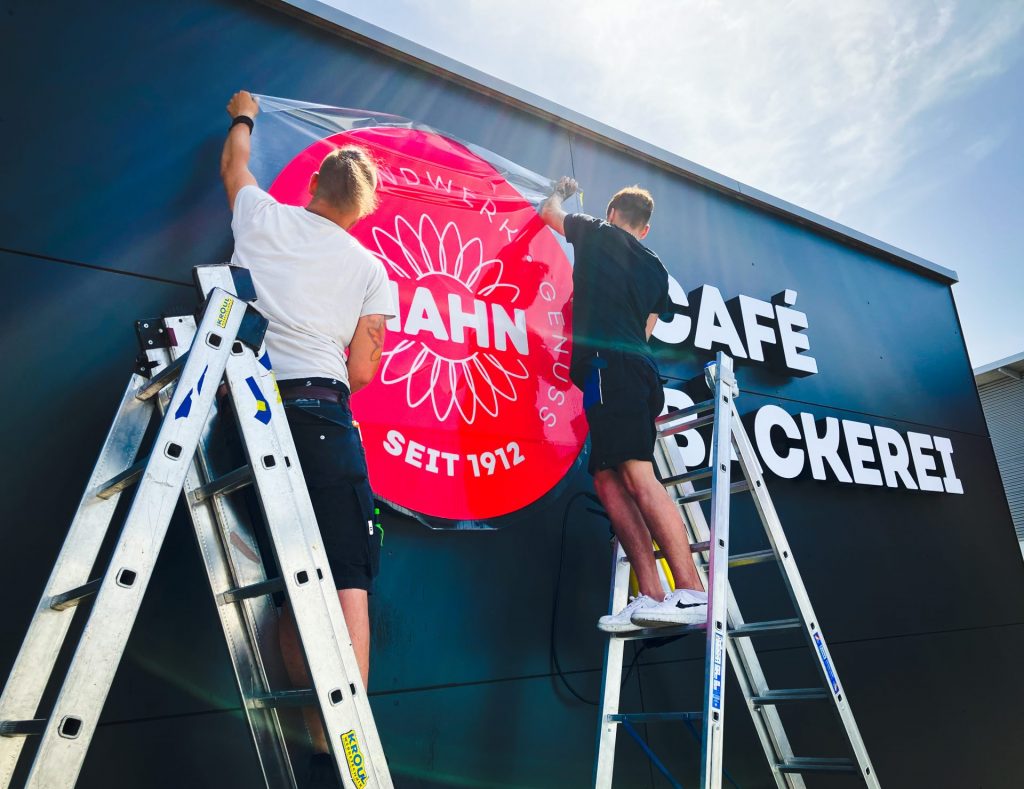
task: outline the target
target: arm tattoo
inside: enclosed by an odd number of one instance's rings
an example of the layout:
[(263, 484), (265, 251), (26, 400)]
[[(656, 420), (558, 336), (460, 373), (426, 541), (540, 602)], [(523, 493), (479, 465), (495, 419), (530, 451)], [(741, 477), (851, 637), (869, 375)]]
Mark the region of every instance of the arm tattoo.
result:
[(381, 358), (385, 332), (385, 319), (382, 317), (375, 317), (367, 322), (367, 331), (373, 344), (373, 348), (371, 352), (371, 360), (375, 362)]

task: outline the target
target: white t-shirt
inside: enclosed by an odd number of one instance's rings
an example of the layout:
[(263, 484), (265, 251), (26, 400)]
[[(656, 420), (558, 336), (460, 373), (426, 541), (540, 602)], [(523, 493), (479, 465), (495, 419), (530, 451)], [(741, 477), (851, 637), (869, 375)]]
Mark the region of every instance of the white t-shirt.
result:
[(360, 317), (376, 313), (391, 317), (396, 313), (384, 265), (340, 226), (303, 208), (282, 204), (256, 186), (244, 186), (236, 195), (232, 223), (235, 245), (232, 263), (251, 270), (258, 299), (255, 307), (270, 320), (265, 342), (278, 380), (324, 376), (349, 384), (345, 355)]

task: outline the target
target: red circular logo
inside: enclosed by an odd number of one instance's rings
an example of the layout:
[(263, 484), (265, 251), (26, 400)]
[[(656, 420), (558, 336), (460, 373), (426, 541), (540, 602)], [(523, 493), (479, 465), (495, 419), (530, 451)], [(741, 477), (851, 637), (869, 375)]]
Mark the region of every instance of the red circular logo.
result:
[(530, 204), (491, 165), (461, 145), (434, 133), (403, 128), (379, 127), (338, 134), (311, 145), (284, 168), (269, 191), (281, 202), (305, 206), (309, 179), (328, 151), (355, 142), (378, 159), (380, 178), (380, 207), (351, 230), (354, 236), (386, 265), (399, 315), (391, 321), (377, 379), (353, 397), (353, 412), (360, 423), (374, 492), (387, 500), (421, 514), (455, 520), (480, 520), (512, 513), (539, 499), (562, 478), (580, 453), (587, 431), (580, 392), (570, 383), (572, 269), (563, 251)]

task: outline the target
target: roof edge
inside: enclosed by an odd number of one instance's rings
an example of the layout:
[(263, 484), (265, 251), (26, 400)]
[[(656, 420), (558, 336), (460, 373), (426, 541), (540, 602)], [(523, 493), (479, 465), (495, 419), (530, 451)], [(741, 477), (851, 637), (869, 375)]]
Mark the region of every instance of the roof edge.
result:
[(960, 281), (956, 272), (728, 177), (657, 146), (416, 43), (331, 6), (321, 0), (259, 0), (264, 4), (321, 27), (350, 40), (498, 100), (613, 148), (640, 158), (686, 178), (814, 230), (862, 251), (867, 251), (899, 265), (950, 285)]
[(991, 372), (997, 371), (1003, 368), (1011, 369), (1020, 372), (1024, 372), (1024, 351), (999, 360), (974, 368), (973, 373), (976, 378)]

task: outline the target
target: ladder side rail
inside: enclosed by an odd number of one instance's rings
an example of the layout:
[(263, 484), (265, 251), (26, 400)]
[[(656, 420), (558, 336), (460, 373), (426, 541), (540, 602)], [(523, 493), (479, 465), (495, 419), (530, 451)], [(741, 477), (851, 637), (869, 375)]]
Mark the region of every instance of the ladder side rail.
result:
[[(778, 712), (774, 706), (755, 707), (751, 701), (753, 696), (768, 691), (768, 684), (752, 641), (748, 639), (728, 639), (727, 652), (749, 710), (754, 727), (764, 750), (767, 761), (778, 789), (804, 789), (805, 785), (802, 775), (782, 773), (776, 766), (778, 762), (791, 759), (794, 753)], [(680, 474), (687, 470), (673, 435), (659, 440), (656, 455), (659, 474), (665, 476)], [(703, 511), (698, 502), (692, 502), (681, 507), (691, 544), (708, 541), (710, 532)], [(744, 623), (744, 619), (729, 583), (728, 592), (728, 626), (731, 631)], [(707, 572), (702, 562), (696, 560), (705, 554), (693, 553), (698, 573), (707, 588)], [(679, 496), (693, 493), (695, 488), (691, 482), (674, 486)]]
[(726, 663), (729, 533), (731, 450), (731, 410), (734, 382), (732, 360), (723, 353), (718, 353), (714, 381), (715, 414), (710, 462), (712, 473), (710, 548), (708, 583), (708, 618), (705, 656), (704, 711), (701, 756), (701, 786), (705, 789), (720, 789), (723, 769), (724, 701)]
[(289, 600), (325, 728), (339, 774), (347, 786), (352, 783), (346, 749), (358, 748), (369, 786), (392, 787), (392, 783), (355, 658), (315, 519), (282, 403), (278, 402), (276, 386), (263, 352), (258, 362), (251, 349), (245, 348), (240, 356), (231, 356), (227, 366), (227, 378), (237, 420), (286, 593)]
[[(257, 363), (247, 362), (245, 367), (263, 395), (270, 417), (268, 425), (282, 451), (290, 460), (286, 468), (297, 514), (296, 522), (315, 559), (320, 556), (318, 566), (323, 593), (333, 625), (336, 637), (344, 641), (348, 647), (340, 650), (345, 666), (346, 673), (357, 678), (354, 682), (360, 690), (359, 696), (365, 696), (360, 673), (339, 601), (336, 588), (323, 546), (323, 542), (294, 441), (268, 353), (264, 345), (256, 356)], [(241, 412), (236, 411), (236, 418), (241, 418)]]
[[(382, 785), (390, 785), (390, 773), (383, 755), (383, 749), (348, 631), (329, 564), (325, 560), (322, 569), (321, 587), (332, 622), (336, 640), (345, 640), (340, 652), (345, 671), (355, 689), (354, 703), (362, 724), (363, 748), (371, 755), (370, 764)], [(322, 538), (282, 401), (280, 397), (270, 358), (264, 346), (257, 359), (258, 363), (249, 362), (263, 392), (273, 392), (269, 405), (272, 416), (271, 425), (281, 446), (294, 461), (286, 469), (292, 484), (295, 504), (301, 514), (300, 522), (307, 545), (321, 545)]]
[[(353, 701), (361, 721), (364, 750), (370, 755), (369, 764), (382, 786), (391, 786), (391, 778), (374, 718), (337, 593), (337, 589), (328, 562), (324, 562), (321, 583), (322, 591), (332, 622), (336, 640), (345, 640), (340, 652), (345, 671), (355, 689)], [(264, 391), (273, 391), (269, 406), (273, 417), (271, 424), (281, 445), (294, 461), (286, 470), (292, 484), (295, 504), (302, 516), (300, 520), (306, 543), (310, 545), (322, 543), (322, 538), (282, 401), (280, 397), (270, 358), (264, 346), (256, 363), (250, 362), (254, 374), (260, 377)]]
[[(267, 576), (261, 560), (257, 571), (246, 554), (250, 551), (259, 553), (257, 542), (245, 520), (231, 514), (229, 503), (221, 497), (216, 497), (214, 507), (221, 518), (222, 532), (226, 541), (226, 549), (236, 581), (239, 586), (258, 582)], [(229, 292), (237, 291), (236, 275), (246, 273), (228, 263), (193, 267), (194, 280), (204, 296), (214, 288), (218, 287)], [(254, 608), (247, 606), (254, 631), (261, 633), (259, 640), (262, 645), (266, 640), (262, 634), (269, 630), (276, 640), (277, 605), (269, 605), (273, 613), (274, 626), (268, 627), (264, 616), (257, 615)], [(222, 526), (230, 521), (236, 534), (244, 526), (246, 530), (246, 550), (239, 550)], [(264, 386), (263, 391), (272, 391), (278, 395), (276, 384), (269, 369), (256, 368), (257, 374), (262, 377), (266, 373), (270, 373), (270, 387)], [(287, 677), (284, 665), (273, 665), (272, 679)], [(269, 360), (265, 347), (261, 345), (256, 358)], [(285, 448), (288, 456), (295, 457), (294, 445), (290, 442)], [(267, 654), (278, 654), (279, 650), (275, 643), (273, 650), (265, 650), (262, 656), (265, 660)], [(254, 294), (246, 295), (240, 293), (240, 298), (255, 298)], [(276, 396), (268, 404), (272, 410)], [(246, 287), (253, 287), (250, 281)], [(239, 415), (236, 409), (235, 418)]]
[[(618, 713), (620, 700), (622, 680), (622, 670), (625, 642), (623, 638), (616, 638), (609, 635), (605, 639), (599, 726), (597, 738), (597, 758), (595, 762), (594, 789), (610, 789), (613, 780), (618, 724), (609, 720), (609, 716)], [(613, 560), (609, 596), (609, 612), (614, 613), (621, 610), (627, 603), (629, 583), (630, 565), (625, 560), (625, 553), (619, 541), (614, 539), (612, 554)]]
[(162, 423), (91, 612), (43, 734), (26, 786), (30, 789), (57, 789), (74, 786), (151, 576), (189, 466), (244, 313), (244, 305), (218, 288), (207, 301), (199, 332), (180, 377), (167, 416)]
[[(214, 478), (209, 450), (218, 409), (215, 403), (184, 482), (183, 492), (227, 646), (241, 700), (266, 785), (272, 789), (293, 789), (296, 785), (293, 762), (280, 716), (283, 711), (269, 706), (249, 704), (252, 697), (268, 695), (273, 686), (272, 678), (283, 684), (286, 675), (277, 640), (277, 609), (271, 597), (264, 596), (222, 605), (217, 596), (231, 588), (257, 583), (268, 578), (250, 523), (236, 513), (238, 504), (217, 495), (196, 503), (190, 496), (199, 487)], [(158, 364), (153, 372), (186, 354), (196, 331), (192, 316), (164, 319), (169, 326), (172, 322), (177, 344), (168, 349), (148, 350), (147, 357)], [(301, 730), (304, 725), (301, 715), (292, 711), (288, 722)], [(159, 405), (165, 411), (170, 398), (162, 392)], [(272, 670), (268, 671), (267, 656), (278, 658)]]
[[(95, 496), (97, 488), (134, 463), (153, 412), (153, 403), (136, 399), (135, 394), (146, 380), (141, 375), (133, 374), (123, 395), (64, 542), (0, 697), (0, 720), (27, 720), (35, 716), (77, 608), (73, 606), (63, 610), (51, 609), (51, 603), (54, 596), (85, 584), (89, 580), (121, 494), (105, 499)], [(0, 737), (0, 787), (8, 788), (25, 741), (25, 737)]]
[[(222, 497), (217, 496), (213, 505), (220, 520), (223, 539), (236, 584), (242, 586), (258, 582), (267, 577), (262, 560), (252, 561), (251, 554), (260, 554), (257, 542), (248, 521), (233, 514), (234, 507)], [(266, 648), (260, 651), (265, 664), (267, 654), (276, 655), (280, 652), (276, 642), (277, 606), (269, 603), (262, 608), (255, 601), (249, 601), (246, 606), (253, 632), (260, 634), (256, 641)], [(237, 291), (233, 266), (227, 263), (212, 265), (201, 265), (193, 268), (194, 279), (204, 296), (214, 288), (218, 287), (229, 292)], [(283, 661), (273, 661), (270, 679), (275, 680), (287, 677)], [(203, 443), (199, 456), (207, 468), (203, 471), (209, 480), (208, 457)], [(231, 538), (231, 534), (237, 535), (242, 534), (245, 548), (240, 549)], [(265, 346), (261, 346), (257, 357), (267, 359)], [(277, 393), (276, 384), (271, 377), (269, 390)], [(294, 457), (294, 446), (286, 447), (288, 456)], [(260, 376), (269, 371), (256, 368)], [(190, 319), (185, 318), (187, 327)], [(231, 533), (226, 525), (230, 523)], [(271, 398), (271, 407), (275, 398)], [(239, 415), (236, 409), (235, 418)]]
[[(317, 521), (283, 403), (280, 397), (270, 359), (264, 347), (257, 363), (253, 368), (263, 391), (273, 393), (269, 405), (272, 416), (271, 427), (274, 431), (278, 442), (293, 461), (286, 470), (292, 487), (296, 506), (300, 513), (300, 525), (307, 544), (317, 546), (317, 550), (322, 550), (322, 537)], [(340, 650), (347, 673), (355, 676), (361, 697), (365, 698), (365, 689), (362, 685), (361, 676), (337, 594), (336, 585), (328, 562), (323, 560), (321, 584), (329, 613), (339, 638), (343, 636), (348, 648)]]
[(878, 780), (829, 651), (818, 620), (803, 582), (777, 513), (764, 481), (762, 469), (743, 425), (733, 404), (732, 409), (733, 437), (743, 472), (747, 477), (757, 510), (781, 568), (786, 587), (804, 625), (804, 632), (815, 659), (823, 685), (831, 691), (830, 695), (837, 713), (844, 728), (854, 757), (859, 766), (861, 779), (870, 787), (879, 787)]

